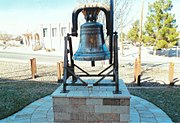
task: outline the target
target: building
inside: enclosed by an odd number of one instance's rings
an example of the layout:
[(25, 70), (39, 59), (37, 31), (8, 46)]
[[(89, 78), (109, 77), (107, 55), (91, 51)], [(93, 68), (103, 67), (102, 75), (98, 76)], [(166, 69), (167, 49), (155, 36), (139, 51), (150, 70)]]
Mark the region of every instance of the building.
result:
[(55, 23), (53, 24), (42, 24), (38, 26), (34, 29), (33, 30), (29, 30), (25, 33), (23, 35), (23, 41), (25, 46), (34, 48), (35, 47), (40, 44), (43, 49), (56, 50), (63, 50), (64, 48), (64, 38), (67, 34), (71, 32), (71, 24), (69, 23)]
[(70, 23), (59, 23), (55, 24), (41, 24), (40, 32), (40, 36), (41, 44), (44, 46), (42, 47), (48, 49), (52, 50), (53, 49), (58, 50), (62, 50), (64, 47), (64, 38), (67, 34), (71, 32), (71, 27)]

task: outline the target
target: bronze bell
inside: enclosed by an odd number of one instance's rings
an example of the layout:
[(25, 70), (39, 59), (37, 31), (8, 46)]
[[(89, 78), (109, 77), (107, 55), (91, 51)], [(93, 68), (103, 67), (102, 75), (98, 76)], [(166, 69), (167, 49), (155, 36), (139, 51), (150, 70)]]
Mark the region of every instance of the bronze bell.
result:
[(74, 55), (73, 58), (74, 60), (87, 61), (106, 60), (110, 58), (110, 53), (106, 46), (104, 38), (103, 29), (103, 25), (97, 22), (96, 23), (98, 13), (96, 12), (98, 11), (85, 11), (86, 14), (85, 15), (86, 21), (87, 22), (82, 25), (81, 24), (80, 31), (80, 41), (78, 49)]

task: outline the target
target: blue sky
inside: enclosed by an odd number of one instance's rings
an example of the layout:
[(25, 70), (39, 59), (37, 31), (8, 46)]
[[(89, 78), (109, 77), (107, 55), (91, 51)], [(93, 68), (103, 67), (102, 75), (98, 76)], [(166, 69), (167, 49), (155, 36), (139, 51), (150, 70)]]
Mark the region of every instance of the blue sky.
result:
[[(73, 9), (78, 5), (77, 0), (0, 0), (0, 32), (15, 33), (19, 33), (24, 32), (28, 29), (33, 28), (38, 25), (42, 24), (55, 23), (66, 22), (70, 22)], [(180, 0), (172, 0), (174, 6), (172, 12), (176, 14), (177, 24), (180, 24), (180, 15), (179, 10), (180, 4)], [(136, 0), (136, 5), (132, 8), (134, 11), (130, 13), (138, 20), (140, 16), (140, 12), (141, 0)], [(144, 14), (148, 13), (147, 12), (148, 2), (152, 2), (155, 0), (145, 0), (144, 10)]]
[(71, 15), (72, 10), (75, 8), (76, 4), (76, 0), (0, 0), (0, 32), (8, 32), (12, 33), (16, 32), (17, 33), (25, 31), (30, 28), (33, 28), (38, 25), (43, 24), (53, 23), (66, 22), (70, 21)]
[(10, 12), (17, 11), (32, 11), (32, 12), (36, 11), (41, 12), (45, 10), (45, 11), (52, 10), (63, 10), (68, 8), (69, 9), (76, 4), (76, 0), (0, 0), (0, 11), (12, 11)]

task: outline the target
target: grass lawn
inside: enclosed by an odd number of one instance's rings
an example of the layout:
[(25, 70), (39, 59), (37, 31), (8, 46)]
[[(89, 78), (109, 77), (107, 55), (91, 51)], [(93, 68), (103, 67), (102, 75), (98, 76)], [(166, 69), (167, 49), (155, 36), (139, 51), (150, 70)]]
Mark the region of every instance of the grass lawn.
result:
[[(0, 83), (0, 119), (2, 119), (18, 111), (23, 108), (27, 105), (36, 100), (47, 95), (49, 95), (60, 85), (51, 83), (33, 82), (8, 82), (6, 83)], [(129, 88), (130, 93), (137, 96), (141, 97), (153, 103), (159, 107), (164, 111), (171, 117), (174, 122), (180, 122), (180, 107), (179, 109), (180, 103), (180, 88), (174, 88), (169, 87), (165, 88)]]
[(147, 100), (151, 102), (162, 109), (165, 112), (169, 115), (174, 122), (180, 122), (180, 88), (176, 88), (168, 87), (166, 88), (143, 88), (139, 89), (135, 88), (129, 88), (130, 93), (134, 95), (138, 96)]
[(0, 83), (0, 119), (2, 119), (18, 111), (23, 108), (27, 105), (36, 100), (47, 95), (51, 94), (58, 86), (57, 84), (46, 83), (38, 82), (9, 82), (5, 83)]

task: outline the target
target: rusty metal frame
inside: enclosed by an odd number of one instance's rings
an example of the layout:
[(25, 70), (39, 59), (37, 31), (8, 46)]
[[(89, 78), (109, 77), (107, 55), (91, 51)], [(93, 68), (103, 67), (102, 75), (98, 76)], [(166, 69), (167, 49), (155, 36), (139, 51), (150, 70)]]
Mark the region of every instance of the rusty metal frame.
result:
[[(74, 64), (74, 61), (72, 57), (73, 56), (72, 41), (70, 35), (71, 34), (67, 34), (67, 36), (65, 38), (64, 56), (64, 69), (63, 86), (63, 93), (67, 93), (69, 91), (65, 89), (67, 88), (65, 87), (69, 86), (86, 86), (89, 84), (85, 82), (85, 81), (80, 78), (83, 77), (102, 77), (99, 79), (94, 83), (93, 82), (93, 86), (107, 86), (111, 85), (115, 86), (115, 91), (112, 92), (116, 94), (122, 93), (119, 90), (119, 80), (118, 73), (119, 75), (118, 68), (118, 51), (117, 36), (117, 32), (115, 32), (114, 34), (113, 32), (114, 52), (113, 51), (114, 59), (114, 63), (111, 64), (106, 68), (97, 74), (90, 74), (78, 66), (79, 65)], [(99, 83), (106, 77), (113, 77), (113, 79), (115, 83), (103, 84)], [(76, 75), (74, 69), (75, 67), (82, 71), (85, 75), (84, 74)], [(67, 83), (67, 80), (69, 76), (72, 76), (72, 83)], [(102, 74), (111, 68), (112, 67), (114, 68), (107, 73), (105, 74)], [(81, 84), (80, 83), (76, 83), (77, 80), (80, 80)], [(68, 56), (70, 53), (70, 60), (67, 58), (69, 58)], [(68, 47), (68, 41), (69, 43), (69, 50)], [(69, 61), (71, 62), (69, 65)]]
[[(109, 46), (110, 54), (110, 58), (109, 63), (110, 65), (99, 73), (97, 74), (90, 74), (78, 66), (79, 65), (74, 64), (73, 56), (73, 52), (72, 41), (71, 36), (77, 36), (77, 17), (79, 13), (84, 9), (82, 8), (80, 8), (74, 11), (72, 17), (73, 23), (72, 34), (67, 34), (67, 35), (64, 39), (64, 71), (63, 84), (63, 88), (62, 93), (66, 93), (70, 91), (67, 90), (67, 86), (86, 86), (89, 84), (80, 78), (83, 77), (102, 77), (94, 83), (93, 82), (93, 86), (108, 86), (110, 85), (115, 86), (115, 90), (112, 92), (115, 94), (120, 94), (121, 92), (119, 89), (119, 80), (118, 61), (118, 37), (117, 32), (113, 32), (113, 0), (110, 0), (110, 10), (108, 10), (102, 7), (100, 9), (104, 11), (107, 16), (106, 15), (107, 23), (107, 29), (109, 37), (109, 41), (110, 47)], [(99, 83), (106, 77), (113, 77), (113, 81), (115, 82), (105, 84), (103, 83)], [(82, 71), (86, 75), (76, 75), (74, 69), (75, 67)], [(67, 83), (67, 80), (69, 76), (72, 76), (72, 83)], [(113, 68), (108, 73), (104, 74), (103, 73), (111, 68), (112, 66)], [(76, 83), (78, 79), (82, 83)], [(69, 47), (68, 49), (68, 45), (69, 43)], [(70, 55), (70, 57), (67, 56)], [(70, 58), (70, 61), (69, 59), (67, 58)]]

